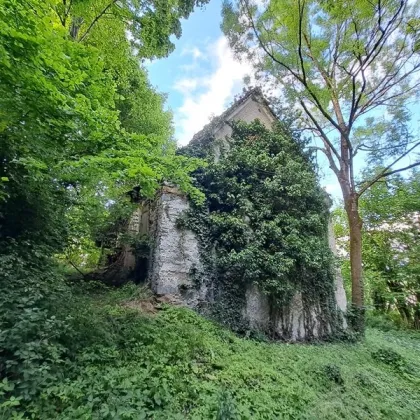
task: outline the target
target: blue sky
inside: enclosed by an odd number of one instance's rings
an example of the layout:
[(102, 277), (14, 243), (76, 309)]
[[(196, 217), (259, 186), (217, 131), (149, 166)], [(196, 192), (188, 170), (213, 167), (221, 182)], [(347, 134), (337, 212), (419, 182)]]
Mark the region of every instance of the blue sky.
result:
[[(167, 106), (174, 112), (175, 136), (179, 145), (186, 145), (194, 134), (199, 131), (210, 120), (212, 116), (221, 114), (232, 101), (235, 95), (243, 89), (243, 77), (253, 74), (250, 65), (238, 62), (234, 58), (225, 38), (220, 30), (221, 18), (222, 0), (211, 0), (209, 4), (201, 9), (196, 9), (188, 20), (182, 22), (182, 37), (178, 40), (174, 40), (175, 50), (169, 57), (151, 62), (147, 64), (151, 83), (161, 92), (167, 94)], [(329, 170), (325, 159), (320, 159), (320, 166), (321, 184), (336, 198), (340, 198), (340, 190), (334, 174)]]
[(147, 65), (151, 82), (160, 91), (168, 94), (167, 103), (174, 113), (175, 137), (181, 145), (188, 143), (194, 133), (199, 131), (209, 120), (212, 116), (220, 114), (232, 100), (234, 95), (242, 90), (244, 76), (251, 73), (250, 66), (239, 63), (235, 60), (220, 29), (222, 0), (213, 0), (202, 9), (196, 9), (189, 19), (182, 23), (182, 36), (179, 40), (175, 40), (176, 50), (167, 58), (151, 62)]
[[(167, 105), (174, 113), (175, 136), (179, 145), (185, 145), (213, 116), (221, 114), (232, 101), (235, 95), (243, 89), (243, 77), (253, 74), (251, 67), (245, 63), (240, 63), (234, 58), (226, 39), (220, 31), (222, 0), (211, 0), (209, 4), (201, 9), (197, 9), (193, 12), (188, 20), (182, 22), (182, 37), (178, 40), (174, 40), (175, 50), (169, 57), (147, 63), (151, 83), (161, 92), (167, 94)], [(335, 199), (341, 198), (341, 191), (335, 176), (328, 167), (328, 163), (324, 157), (320, 157), (319, 162), (321, 183)], [(358, 167), (364, 166), (362, 157), (355, 162)], [(417, 103), (414, 107), (415, 114), (420, 113)], [(407, 157), (404, 161), (403, 166), (412, 162)], [(414, 123), (418, 127), (418, 117)]]

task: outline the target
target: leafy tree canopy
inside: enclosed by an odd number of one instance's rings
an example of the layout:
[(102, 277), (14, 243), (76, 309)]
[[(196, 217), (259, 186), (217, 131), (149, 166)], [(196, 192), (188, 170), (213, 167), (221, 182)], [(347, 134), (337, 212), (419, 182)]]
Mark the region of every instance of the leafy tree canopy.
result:
[[(57, 17), (59, 2), (7, 0), (0, 4), (1, 30), (0, 134), (1, 138), (1, 202), (2, 238), (21, 238), (44, 239), (57, 250), (65, 244), (64, 230), (69, 227), (64, 216), (82, 205), (86, 212), (96, 206), (98, 216), (104, 217), (110, 204), (135, 185), (140, 185), (144, 196), (150, 196), (162, 180), (169, 178), (194, 195), (187, 172), (196, 167), (194, 160), (175, 156), (175, 144), (172, 140), (171, 114), (163, 110), (164, 98), (150, 87), (146, 72), (140, 68), (125, 37), (125, 24), (120, 15), (113, 15), (111, 27), (99, 19), (81, 43), (69, 35), (67, 24), (73, 19), (73, 5), (80, 17), (83, 10), (92, 11), (94, 2), (73, 2), (67, 11), (68, 23)], [(121, 30), (112, 38), (110, 29), (113, 24)], [(114, 58), (110, 53), (114, 46), (119, 52)], [(112, 3), (115, 7), (120, 8), (118, 1)], [(164, 50), (156, 50), (156, 54), (163, 54)]]

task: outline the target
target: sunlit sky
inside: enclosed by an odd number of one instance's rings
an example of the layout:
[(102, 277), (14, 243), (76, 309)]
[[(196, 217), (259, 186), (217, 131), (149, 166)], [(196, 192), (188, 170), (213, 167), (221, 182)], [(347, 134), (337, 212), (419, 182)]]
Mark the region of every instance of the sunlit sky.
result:
[[(193, 12), (188, 20), (182, 22), (182, 35), (180, 39), (174, 41), (176, 49), (169, 57), (151, 62), (146, 64), (151, 82), (159, 91), (167, 95), (167, 106), (174, 114), (175, 136), (179, 145), (186, 145), (194, 134), (199, 131), (213, 116), (221, 114), (232, 101), (234, 96), (241, 91), (244, 85), (243, 78), (253, 72), (249, 65), (237, 61), (230, 50), (226, 39), (220, 30), (221, 18), (222, 0), (211, 0), (209, 4), (201, 9), (197, 9)], [(341, 191), (335, 176), (330, 170), (325, 158), (320, 158), (318, 163), (322, 186), (337, 200), (341, 195)], [(358, 167), (363, 166), (363, 159), (355, 162)]]
[(217, 115), (223, 112), (226, 106), (232, 101), (234, 94), (241, 91), (243, 84), (242, 80), (246, 74), (251, 73), (250, 67), (239, 63), (235, 60), (220, 29), (222, 0), (212, 0), (205, 8), (196, 10), (182, 25), (183, 34), (179, 40), (175, 40), (176, 50), (167, 58), (152, 62), (148, 66), (151, 82), (162, 92), (167, 93), (168, 97), (167, 103), (174, 113), (175, 136), (181, 146), (189, 142), (194, 133), (199, 131), (208, 122), (212, 115)]

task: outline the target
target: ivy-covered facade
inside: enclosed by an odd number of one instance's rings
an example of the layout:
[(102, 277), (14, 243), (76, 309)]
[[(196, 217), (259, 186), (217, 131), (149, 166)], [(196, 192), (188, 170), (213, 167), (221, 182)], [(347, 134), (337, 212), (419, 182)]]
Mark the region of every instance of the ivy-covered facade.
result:
[(204, 203), (188, 199), (174, 186), (165, 185), (150, 209), (150, 225), (151, 249), (148, 278), (152, 289), (158, 294), (175, 295), (186, 304), (214, 318), (241, 333), (264, 334), (268, 337), (295, 341), (325, 338), (340, 333), (344, 327), (345, 296), (340, 276), (334, 265), (334, 258), (329, 241), (329, 221), (328, 196), (319, 186), (311, 159), (305, 150), (303, 142), (278, 122), (259, 91), (250, 91), (221, 116), (204, 128), (180, 153), (205, 159), (206, 165), (195, 173), (195, 184), (205, 195)]

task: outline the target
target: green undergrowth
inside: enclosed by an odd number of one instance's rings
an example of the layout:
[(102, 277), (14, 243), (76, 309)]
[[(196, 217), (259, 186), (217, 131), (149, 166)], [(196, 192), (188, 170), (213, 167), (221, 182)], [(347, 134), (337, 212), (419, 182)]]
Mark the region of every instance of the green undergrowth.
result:
[(89, 288), (73, 291), (71, 302), (61, 301), (61, 313), (67, 313), (68, 336), (60, 341), (63, 351), (43, 364), (45, 383), (38, 383), (35, 391), (26, 397), (21, 388), (25, 378), (4, 378), (0, 385), (0, 419), (26, 418), (41, 419), (331, 419), (416, 419), (420, 410), (420, 336), (413, 333), (368, 329), (365, 341), (357, 343), (291, 344), (241, 338), (187, 309), (169, 306), (149, 315), (120, 304), (132, 300), (146, 299), (149, 295), (145, 289), (131, 286), (116, 290)]

